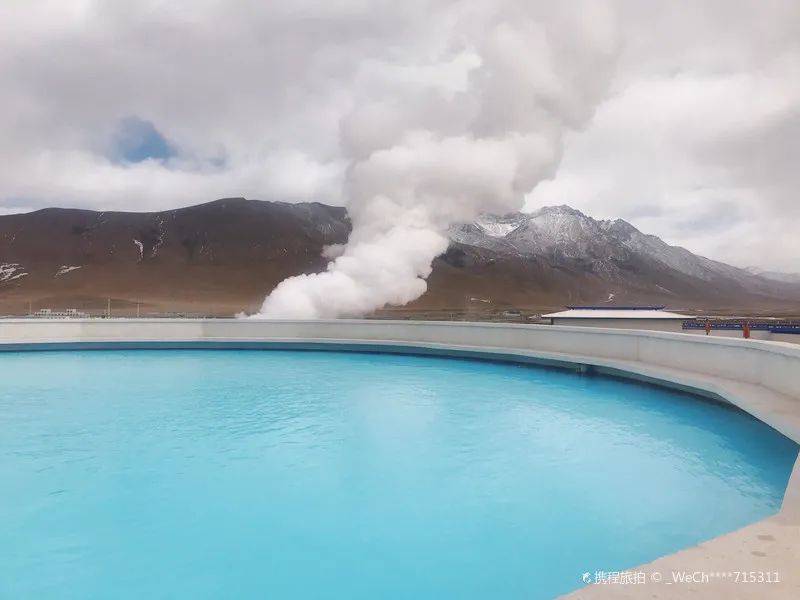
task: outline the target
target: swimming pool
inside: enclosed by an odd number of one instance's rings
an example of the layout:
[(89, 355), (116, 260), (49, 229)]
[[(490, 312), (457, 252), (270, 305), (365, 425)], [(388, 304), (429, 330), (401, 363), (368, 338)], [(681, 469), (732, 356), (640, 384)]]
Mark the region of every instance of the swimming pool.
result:
[(0, 597), (73, 598), (129, 597), (548, 598), (582, 586), (581, 573), (627, 569), (777, 512), (798, 449), (796, 444), (741, 411), (679, 392), (603, 377), (582, 377), (566, 371), (491, 362), (383, 354), (271, 351), (139, 351), (12, 352), (0, 356), (0, 545)]

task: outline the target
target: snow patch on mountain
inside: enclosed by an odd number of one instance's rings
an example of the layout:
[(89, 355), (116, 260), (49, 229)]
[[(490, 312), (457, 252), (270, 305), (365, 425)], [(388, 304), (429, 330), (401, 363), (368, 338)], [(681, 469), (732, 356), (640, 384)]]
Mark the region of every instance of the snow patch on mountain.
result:
[(512, 232), (521, 226), (525, 221), (524, 215), (518, 213), (501, 217), (490, 215), (482, 215), (475, 221), (475, 225), (487, 235), (497, 238), (505, 237)]
[(24, 271), (22, 266), (17, 263), (2, 263), (0, 266), (0, 282), (7, 282), (22, 278), (28, 275), (28, 273)]
[(54, 275), (56, 278), (65, 274), (81, 268), (81, 265), (61, 265)]

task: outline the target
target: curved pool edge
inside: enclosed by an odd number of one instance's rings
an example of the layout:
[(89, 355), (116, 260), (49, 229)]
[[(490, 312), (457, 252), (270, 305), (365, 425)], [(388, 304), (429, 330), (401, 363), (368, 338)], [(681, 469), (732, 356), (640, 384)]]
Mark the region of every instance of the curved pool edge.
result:
[[(730, 403), (758, 418), (800, 444), (800, 348), (785, 343), (702, 337), (688, 334), (572, 327), (474, 323), (361, 320), (321, 321), (284, 321), (160, 319), (39, 321), (16, 319), (0, 321), (0, 351), (21, 351), (88, 349), (251, 349), (338, 350), (424, 354), (544, 365), (617, 376), (680, 389)], [(780, 572), (780, 584), (739, 583), (720, 577), (694, 583), (630, 585), (590, 585), (565, 596), (571, 598), (652, 598), (696, 598), (771, 598), (800, 597), (800, 459), (793, 470), (779, 514), (631, 570), (662, 574), (666, 582), (673, 573)]]

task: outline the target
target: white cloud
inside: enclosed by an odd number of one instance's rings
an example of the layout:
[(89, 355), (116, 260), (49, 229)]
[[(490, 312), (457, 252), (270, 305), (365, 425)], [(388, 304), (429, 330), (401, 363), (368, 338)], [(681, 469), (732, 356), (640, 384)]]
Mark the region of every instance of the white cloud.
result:
[[(175, 207), (233, 195), (293, 201), (347, 202), (349, 190), (341, 188), (351, 165), (374, 165), (371, 155), (393, 148), (412, 131), (433, 132), (435, 138), (538, 136), (547, 143), (528, 145), (531, 168), (514, 185), (532, 187), (542, 176), (556, 175), (530, 194), (528, 206), (567, 202), (595, 216), (630, 218), (637, 226), (715, 258), (798, 271), (800, 248), (791, 224), (800, 210), (796, 158), (800, 152), (800, 3), (793, 0), (706, 1), (695, 3), (654, 3), (631, 0), (573, 3), (523, 1), (373, 0), (196, 0), (189, 2), (102, 0), (8, 0), (0, 5), (0, 212), (54, 205), (135, 210)], [(171, 159), (120, 165), (109, 147), (121, 118), (148, 120), (179, 154)], [(491, 186), (495, 165), (485, 174), (478, 165), (468, 174), (477, 191), (497, 193), (498, 206), (507, 190)], [(426, 156), (432, 168), (448, 173), (447, 157)], [(613, 79), (605, 72), (610, 55), (617, 57)], [(563, 142), (565, 158), (555, 174)], [(611, 95), (597, 107), (610, 84)], [(432, 153), (452, 150), (446, 143)], [(598, 109), (587, 130), (580, 130)]]
[[(482, 211), (508, 212), (522, 208), (525, 193), (553, 171), (559, 161), (564, 133), (583, 124), (607, 89), (616, 54), (613, 27), (602, 27), (602, 19), (613, 20), (609, 14), (596, 12), (595, 28), (587, 35), (585, 20), (565, 7), (527, 0), (486, 5), (478, 20), (464, 7), (450, 14), (453, 20), (436, 67), (428, 57), (417, 70), (410, 61), (402, 71), (418, 73), (413, 77), (389, 77), (383, 84), (362, 90), (342, 128), (350, 163), (344, 185), (353, 229), (347, 244), (323, 273), (293, 277), (282, 282), (265, 300), (258, 317), (292, 317), (315, 318), (359, 315), (388, 304), (404, 304), (424, 294), (434, 258), (447, 249), (447, 231), (451, 225), (476, 218)], [(452, 51), (468, 32), (470, 47), (465, 51)], [(451, 73), (454, 77), (438, 77), (442, 73)]]
[(772, 2), (740, 5), (707, 5), (704, 14), (669, 15), (660, 30), (630, 23), (628, 32), (647, 31), (653, 34), (645, 48), (630, 33), (613, 95), (599, 107), (589, 128), (568, 138), (564, 158), (555, 178), (538, 186), (528, 197), (527, 208), (564, 202), (598, 217), (628, 219), (643, 230), (700, 253), (743, 266), (753, 265), (796, 271), (800, 268), (800, 243), (792, 223), (800, 214), (800, 172), (793, 166), (800, 151), (800, 4)]

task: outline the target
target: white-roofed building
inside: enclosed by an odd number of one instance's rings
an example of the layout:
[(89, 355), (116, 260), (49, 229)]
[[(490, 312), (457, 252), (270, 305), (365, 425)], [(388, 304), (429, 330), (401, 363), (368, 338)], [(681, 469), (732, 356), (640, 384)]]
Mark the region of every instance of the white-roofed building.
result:
[(567, 310), (543, 315), (542, 317), (550, 320), (550, 324), (557, 325), (582, 326), (681, 332), (684, 321), (693, 317), (664, 310), (665, 306), (568, 306)]

